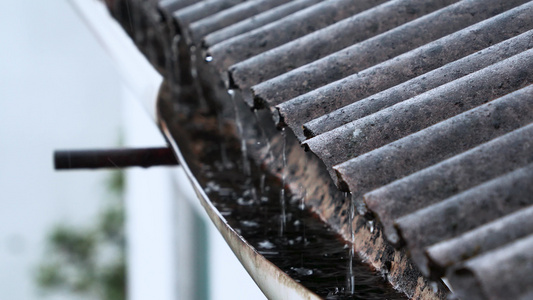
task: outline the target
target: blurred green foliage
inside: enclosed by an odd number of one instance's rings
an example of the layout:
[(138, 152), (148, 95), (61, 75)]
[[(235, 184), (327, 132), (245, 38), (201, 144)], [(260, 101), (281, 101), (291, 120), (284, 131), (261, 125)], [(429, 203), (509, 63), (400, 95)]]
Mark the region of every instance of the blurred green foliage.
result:
[(107, 181), (109, 200), (105, 209), (101, 211), (96, 222), (86, 228), (76, 228), (62, 224), (55, 227), (49, 234), (45, 256), (37, 268), (36, 279), (39, 286), (46, 292), (63, 291), (73, 294), (86, 296), (90, 298), (106, 300), (126, 300), (126, 268), (124, 222), (124, 174), (120, 171), (114, 171)]

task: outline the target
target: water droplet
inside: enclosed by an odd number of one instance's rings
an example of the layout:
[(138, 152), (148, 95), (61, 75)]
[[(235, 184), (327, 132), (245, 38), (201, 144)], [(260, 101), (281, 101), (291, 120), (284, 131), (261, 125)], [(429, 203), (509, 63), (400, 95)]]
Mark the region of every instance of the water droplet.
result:
[[(357, 201), (354, 199), (353, 199), (355, 203), (356, 205), (356, 209), (359, 215), (365, 215), (368, 211), (368, 210), (365, 204), (361, 201)], [(353, 196), (351, 197), (353, 198)]]
[(247, 205), (245, 206), (252, 205), (254, 203), (254, 199), (253, 198), (251, 199), (244, 199), (243, 197), (239, 197), (237, 200), (237, 203), (240, 205)]
[(374, 231), (375, 226), (374, 225), (374, 221), (372, 220), (368, 221), (367, 222), (367, 226), (369, 229), (372, 234)]
[(249, 227), (259, 227), (259, 224), (257, 222), (253, 221), (244, 220), (240, 222), (242, 226)]
[(259, 242), (258, 245), (260, 248), (267, 249), (271, 249), (275, 248), (275, 245), (271, 242), (267, 240), (266, 240)]
[(432, 289), (435, 294), (438, 293), (438, 284), (435, 282), (433, 280), (430, 284)]
[(399, 238), (398, 234), (394, 233), (392, 233), (387, 236), (387, 237), (389, 241), (393, 244), (397, 244), (399, 242)]
[(219, 192), (220, 190), (220, 185), (213, 181), (209, 181), (206, 186), (205, 191), (206, 193), (215, 192)]
[(295, 271), (300, 275), (306, 276), (313, 275), (313, 270), (301, 267), (302, 268), (295, 267), (291, 267), (291, 269)]
[(302, 200), (299, 205), (299, 209), (303, 211), (305, 209), (305, 205), (302, 197)]
[(353, 131), (353, 137), (357, 139), (362, 133), (361, 129), (357, 128)]

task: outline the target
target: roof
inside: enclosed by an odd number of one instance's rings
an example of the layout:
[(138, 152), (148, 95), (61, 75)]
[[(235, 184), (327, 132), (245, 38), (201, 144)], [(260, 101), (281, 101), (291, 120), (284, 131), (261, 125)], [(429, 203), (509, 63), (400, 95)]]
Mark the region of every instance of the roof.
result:
[(447, 276), (458, 296), (467, 299), (525, 299), (533, 294), (533, 277), (524, 275), (533, 272), (533, 224), (533, 197), (533, 85), (533, 1), (517, 0), (390, 0), (294, 0), (264, 0), (250, 1), (228, 0), (166, 0), (159, 3), (159, 8), (177, 24), (181, 35), (193, 47), (192, 52), (209, 61), (227, 87), (242, 91), (246, 103), (253, 109), (270, 109), (278, 127), (289, 127), (304, 147), (322, 160), (338, 188), (351, 193), (360, 213), (380, 221), (389, 242), (397, 247), (405, 247), (423, 274), (432, 278)]

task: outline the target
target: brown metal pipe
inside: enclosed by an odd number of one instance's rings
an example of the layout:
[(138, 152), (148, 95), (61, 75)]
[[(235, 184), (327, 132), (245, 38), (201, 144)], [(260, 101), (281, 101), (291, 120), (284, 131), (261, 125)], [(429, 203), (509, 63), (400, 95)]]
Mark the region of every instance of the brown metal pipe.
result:
[(166, 148), (151, 148), (129, 149), (115, 149), (93, 150), (60, 150), (54, 152), (54, 165), (56, 170), (79, 169), (114, 168), (118, 168), (138, 166), (146, 168), (151, 166), (172, 165), (177, 165), (178, 162), (171, 149)]

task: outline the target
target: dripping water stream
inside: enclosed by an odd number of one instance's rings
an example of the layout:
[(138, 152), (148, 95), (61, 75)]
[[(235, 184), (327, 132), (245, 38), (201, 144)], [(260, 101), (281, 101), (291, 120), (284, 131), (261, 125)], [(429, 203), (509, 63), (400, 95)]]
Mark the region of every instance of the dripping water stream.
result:
[(286, 187), (285, 189), (286, 183), (287, 160), (286, 154), (287, 148), (286, 150), (287, 139), (285, 129), (284, 127), (281, 132), (282, 138), (282, 165), (281, 174), (282, 180), (280, 192), (280, 204), (281, 208), (280, 227), (280, 236), (282, 236), (284, 229), (286, 225)]
[(351, 241), (349, 257), (348, 276), (347, 274), (348, 280), (348, 286), (347, 288), (350, 294), (355, 294), (355, 282), (353, 266), (353, 262), (355, 255), (355, 235), (353, 225), (355, 214), (355, 204), (352, 199), (349, 193), (345, 193), (345, 197), (349, 204), (349, 225), (350, 243)]
[[(229, 169), (233, 167), (233, 164), (228, 158), (226, 147), (226, 143), (221, 143), (220, 146), (220, 155), (224, 168), (228, 168)], [(224, 132), (224, 124), (223, 119), (219, 114), (217, 124), (219, 132), (221, 133), (221, 136)]]
[[(275, 160), (270, 141), (263, 127), (264, 126), (259, 126), (259, 128), (261, 135), (262, 140), (264, 141), (266, 154), (265, 159), (267, 156), (270, 161), (270, 162), (274, 162)], [(261, 123), (257, 108), (253, 110), (255, 121), (259, 124)], [(269, 163), (268, 160), (267, 163)]]
[(246, 143), (246, 139), (244, 135), (244, 131), (242, 122), (239, 111), (238, 105), (235, 98), (235, 91), (229, 88), (228, 93), (230, 95), (234, 110), (235, 118), (235, 122), (240, 138), (241, 151), (242, 169), (245, 176), (250, 176), (251, 174), (250, 164), (248, 158), (248, 152)]

